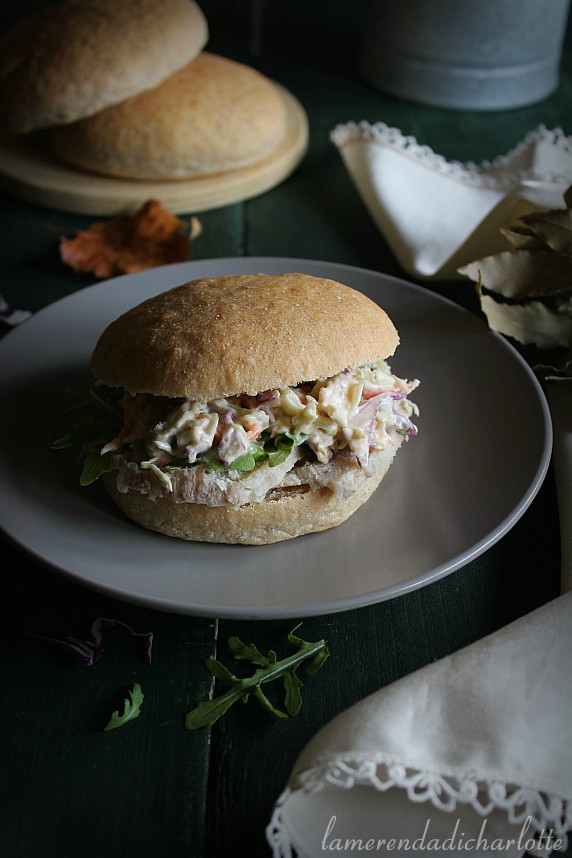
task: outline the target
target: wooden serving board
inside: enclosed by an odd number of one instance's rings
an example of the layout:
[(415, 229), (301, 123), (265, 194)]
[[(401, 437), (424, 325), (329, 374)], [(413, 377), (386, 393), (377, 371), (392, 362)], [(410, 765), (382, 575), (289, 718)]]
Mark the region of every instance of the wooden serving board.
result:
[(262, 161), (248, 167), (187, 180), (157, 181), (126, 180), (97, 175), (68, 166), (52, 154), (47, 131), (28, 137), (0, 136), (0, 188), (27, 201), (75, 214), (110, 216), (134, 211), (149, 199), (156, 199), (176, 214), (200, 212), (251, 198), (276, 186), (291, 174), (305, 155), (308, 143), (308, 120), (303, 107), (288, 90), (276, 85), (285, 101), (288, 116), (286, 135), (274, 151)]

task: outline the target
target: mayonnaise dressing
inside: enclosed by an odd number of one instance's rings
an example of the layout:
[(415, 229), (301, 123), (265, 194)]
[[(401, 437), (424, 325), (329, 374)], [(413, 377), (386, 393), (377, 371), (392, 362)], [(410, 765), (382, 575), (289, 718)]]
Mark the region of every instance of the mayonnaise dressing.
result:
[[(371, 451), (384, 449), (394, 442), (387, 430), (396, 429), (413, 435), (416, 430), (410, 418), (418, 413), (415, 405), (405, 397), (419, 385), (417, 381), (407, 381), (394, 375), (385, 361), (380, 360), (352, 371), (346, 370), (332, 377), (296, 387), (286, 387), (261, 393), (258, 397), (237, 396), (207, 401), (183, 400), (168, 411), (162, 421), (148, 426), (142, 438), (146, 442), (147, 457), (140, 466), (155, 471), (172, 462), (178, 466), (195, 463), (203, 453), (214, 451), (223, 465), (227, 467), (250, 450), (257, 440), (259, 445), (272, 438), (286, 434), (302, 438), (320, 462), (327, 463), (336, 451), (348, 447), (362, 467), (366, 465)], [(137, 411), (137, 396), (130, 406), (131, 412)], [(142, 409), (145, 395), (140, 395)]]

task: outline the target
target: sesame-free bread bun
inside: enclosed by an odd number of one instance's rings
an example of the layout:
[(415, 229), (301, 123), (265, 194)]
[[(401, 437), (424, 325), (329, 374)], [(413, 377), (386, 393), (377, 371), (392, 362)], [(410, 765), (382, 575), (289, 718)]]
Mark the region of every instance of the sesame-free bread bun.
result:
[(175, 502), (167, 497), (152, 500), (136, 491), (120, 492), (117, 487), (116, 473), (112, 471), (101, 476), (111, 499), (129, 519), (148, 529), (172, 537), (192, 541), (253, 545), (269, 544), (336, 527), (351, 517), (372, 495), (389, 469), (400, 443), (400, 438), (394, 446), (379, 454), (383, 461), (374, 475), (362, 481), (354, 493), (346, 497), (338, 497), (328, 488), (310, 490), (308, 486), (286, 489), (278, 489), (262, 502), (236, 507), (228, 506), (216, 507), (195, 503)]
[(11, 132), (20, 133), (76, 121), (156, 86), (198, 55), (208, 40), (208, 25), (202, 12), (194, 0), (63, 0), (19, 22), (0, 38), (0, 116)]
[(96, 344), (91, 363), (92, 373), (104, 383), (136, 393), (204, 400), (244, 393), (253, 395), (263, 391), (333, 376), (347, 368), (352, 368), (392, 355), (399, 342), (397, 331), (384, 310), (362, 293), (334, 281), (299, 273), (278, 275), (261, 274), (228, 276), (195, 280), (153, 297), (125, 313), (107, 327)]
[(261, 161), (276, 147), (286, 133), (287, 111), (285, 101), (277, 86), (254, 69), (226, 58), (204, 52), (158, 86), (74, 124), (54, 129), (52, 141), (55, 152), (61, 159), (74, 166), (100, 174), (135, 180), (163, 180), (189, 178), (242, 168)]

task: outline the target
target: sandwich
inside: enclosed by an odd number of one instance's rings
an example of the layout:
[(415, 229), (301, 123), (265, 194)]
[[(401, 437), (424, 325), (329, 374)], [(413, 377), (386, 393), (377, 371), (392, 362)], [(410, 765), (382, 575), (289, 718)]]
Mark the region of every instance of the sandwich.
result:
[[(86, 449), (83, 483), (101, 479), (109, 495), (128, 518), (148, 529), (180, 539), (222, 543), (267, 544), (331, 528), (347, 520), (375, 492), (401, 444), (417, 431), (412, 419), (418, 410), (408, 397), (418, 383), (393, 376), (387, 361), (399, 343), (398, 333), (385, 311), (362, 293), (334, 281), (300, 274), (227, 276), (195, 280), (150, 298), (113, 321), (102, 333), (92, 354), (93, 397), (107, 414), (118, 414), (115, 426), (101, 420)], [(76, 434), (86, 442), (85, 424)]]

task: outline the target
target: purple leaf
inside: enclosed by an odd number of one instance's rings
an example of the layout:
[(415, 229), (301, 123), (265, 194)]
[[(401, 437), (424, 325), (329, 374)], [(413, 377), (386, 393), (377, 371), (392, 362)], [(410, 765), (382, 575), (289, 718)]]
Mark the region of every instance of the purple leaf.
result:
[(84, 640), (69, 636), (63, 640), (51, 638), (46, 636), (33, 633), (26, 633), (31, 637), (59, 646), (77, 655), (85, 666), (92, 666), (100, 657), (103, 651), (103, 628), (108, 627), (120, 627), (128, 631), (132, 636), (143, 639), (143, 658), (146, 664), (151, 664), (153, 636), (153, 632), (138, 632), (124, 622), (110, 618), (98, 617), (92, 624), (90, 630), (92, 640)]

